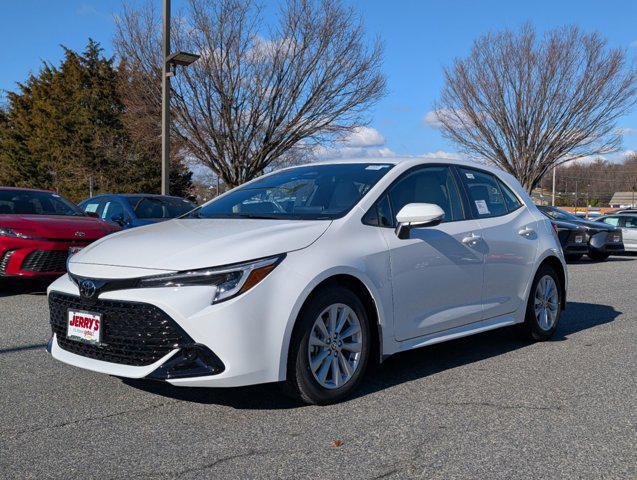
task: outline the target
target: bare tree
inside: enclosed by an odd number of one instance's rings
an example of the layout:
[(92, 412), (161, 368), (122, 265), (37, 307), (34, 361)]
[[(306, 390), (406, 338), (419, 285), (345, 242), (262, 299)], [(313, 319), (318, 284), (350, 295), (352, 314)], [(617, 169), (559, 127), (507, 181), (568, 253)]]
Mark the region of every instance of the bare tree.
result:
[(517, 177), (527, 191), (533, 189), (548, 170), (566, 161), (616, 150), (621, 145), (621, 136), (616, 127), (616, 120), (634, 105), (637, 88), (637, 71), (626, 64), (625, 50), (607, 48), (606, 41), (597, 34), (585, 34), (576, 27), (567, 27), (551, 31), (540, 37), (530, 25), (526, 25), (518, 32), (505, 31), (481, 37), (475, 41), (470, 56), (456, 60), (450, 68), (445, 69), (445, 84), (435, 110), (444, 136), (458, 143), (468, 155), (493, 163)]
[[(367, 46), (361, 19), (353, 9), (344, 7), (339, 0), (286, 0), (281, 4), (276, 23), (269, 25), (254, 0), (190, 0), (188, 9), (173, 22), (173, 49), (197, 52), (202, 58), (186, 69), (180, 70), (173, 80), (173, 105), (175, 130), (192, 157), (208, 167), (228, 185), (235, 186), (259, 175), (274, 161), (291, 161), (300, 149), (338, 138), (365, 122), (365, 111), (384, 94), (385, 79), (381, 72), (382, 49), (378, 39), (371, 47)], [(131, 71), (145, 71), (135, 78), (142, 93), (150, 92), (159, 100), (159, 84), (139, 85), (139, 80), (156, 78), (161, 65), (160, 40), (156, 14), (148, 4), (142, 11), (126, 8), (118, 19), (115, 43), (116, 51)]]

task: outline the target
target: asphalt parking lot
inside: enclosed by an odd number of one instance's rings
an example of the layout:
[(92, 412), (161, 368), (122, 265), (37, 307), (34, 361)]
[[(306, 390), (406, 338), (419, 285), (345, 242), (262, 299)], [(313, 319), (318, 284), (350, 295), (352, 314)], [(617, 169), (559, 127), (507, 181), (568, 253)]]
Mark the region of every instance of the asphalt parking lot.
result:
[(569, 303), (554, 341), (534, 344), (519, 342), (510, 331), (496, 331), (395, 356), (386, 362), (355, 398), (336, 406), (306, 407), (288, 400), (272, 385), (226, 390), (179, 389), (156, 383), (126, 381), (74, 368), (52, 360), (44, 350), (50, 334), (45, 295), (31, 284), (0, 290), (0, 475), (5, 478), (307, 478), (637, 478), (637, 287), (637, 256), (615, 257), (604, 263), (581, 262), (570, 266)]

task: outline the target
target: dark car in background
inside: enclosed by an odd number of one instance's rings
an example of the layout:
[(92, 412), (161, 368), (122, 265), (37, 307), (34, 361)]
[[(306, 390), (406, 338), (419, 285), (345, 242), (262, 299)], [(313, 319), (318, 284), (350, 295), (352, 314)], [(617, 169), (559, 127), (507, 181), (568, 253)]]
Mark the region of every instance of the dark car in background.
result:
[(197, 207), (193, 202), (179, 197), (161, 195), (141, 194), (102, 194), (80, 202), (79, 207), (87, 214), (118, 225), (123, 228), (131, 228), (160, 222), (181, 216)]
[[(538, 209), (550, 219), (560, 221), (571, 223), (584, 229), (586, 233), (586, 239), (588, 248), (586, 253), (592, 260), (601, 261), (605, 260), (612, 254), (617, 254), (624, 253), (624, 247), (621, 229), (601, 222), (585, 220), (556, 207), (548, 206), (538, 206)], [(585, 253), (570, 255), (568, 260), (575, 260), (580, 258)]]
[(51, 191), (8, 187), (0, 187), (0, 278), (53, 278), (66, 272), (67, 258), (92, 242), (120, 229), (119, 227), (86, 215), (70, 201)]
[(553, 227), (556, 232), (561, 244), (563, 252), (567, 261), (572, 261), (580, 259), (583, 255), (588, 253), (588, 235), (586, 229), (573, 223), (549, 217)]

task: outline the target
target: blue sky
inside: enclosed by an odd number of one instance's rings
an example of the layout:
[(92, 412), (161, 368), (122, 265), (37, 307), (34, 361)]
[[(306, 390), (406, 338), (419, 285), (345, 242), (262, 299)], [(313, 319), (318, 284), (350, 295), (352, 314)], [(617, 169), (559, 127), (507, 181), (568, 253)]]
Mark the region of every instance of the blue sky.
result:
[[(370, 113), (371, 129), (362, 130), (350, 142), (349, 151), (360, 149), (370, 155), (389, 153), (421, 155), (436, 152), (455, 152), (455, 147), (441, 137), (439, 131), (425, 124), (423, 118), (431, 108), (442, 86), (442, 69), (456, 57), (468, 54), (474, 37), (507, 27), (516, 28), (526, 21), (533, 23), (540, 31), (567, 24), (577, 24), (587, 31), (596, 30), (609, 39), (609, 45), (627, 48), (630, 59), (637, 62), (637, 1), (544, 1), (520, 2), (507, 0), (491, 1), (348, 0), (363, 12), (370, 37), (379, 34), (385, 43), (385, 71), (388, 77), (389, 94)], [(14, 90), (16, 81), (24, 80), (30, 71), (37, 71), (43, 59), (57, 63), (62, 55), (60, 44), (76, 49), (83, 49), (89, 36), (100, 42), (107, 53), (111, 52), (111, 39), (114, 28), (113, 15), (121, 8), (122, 0), (54, 0), (3, 1), (3, 27), (0, 31), (0, 90)], [(637, 110), (619, 121), (618, 127), (631, 131), (624, 136), (623, 150), (637, 150)], [(175, 11), (184, 0), (173, 0)], [(620, 158), (618, 154), (609, 156), (610, 160)]]

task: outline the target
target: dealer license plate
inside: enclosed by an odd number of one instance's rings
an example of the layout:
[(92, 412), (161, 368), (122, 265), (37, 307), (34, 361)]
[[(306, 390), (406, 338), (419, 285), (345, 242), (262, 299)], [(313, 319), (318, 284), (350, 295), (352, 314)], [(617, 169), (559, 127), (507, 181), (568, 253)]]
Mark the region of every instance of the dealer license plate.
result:
[(583, 236), (575, 236), (575, 243), (582, 243), (583, 241)]
[(620, 235), (613, 235), (612, 240), (612, 241), (616, 243), (616, 242), (620, 242), (620, 237), (621, 239)]
[(92, 344), (99, 344), (101, 340), (101, 334), (103, 327), (101, 314), (97, 313), (84, 311), (68, 310), (67, 319), (67, 338)]

